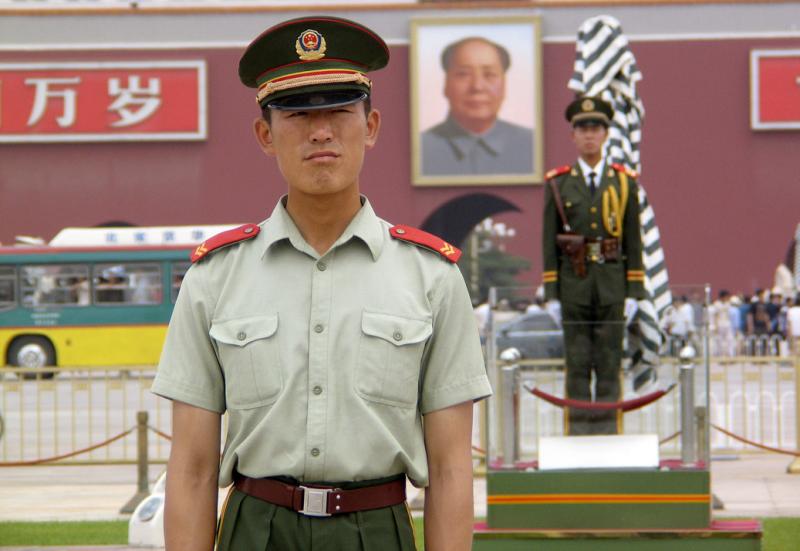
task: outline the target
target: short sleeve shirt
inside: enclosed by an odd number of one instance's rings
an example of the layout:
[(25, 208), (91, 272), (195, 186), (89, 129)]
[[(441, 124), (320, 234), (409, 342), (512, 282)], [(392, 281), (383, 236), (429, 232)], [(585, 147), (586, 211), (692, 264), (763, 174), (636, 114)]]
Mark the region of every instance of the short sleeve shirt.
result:
[(421, 416), (463, 402), (481, 399), (491, 394), (475, 321), (465, 284), (457, 267), (432, 251), (390, 237), (389, 224), (377, 217), (365, 198), (361, 209), (328, 252), (321, 257), (303, 238), (280, 201), (256, 238), (215, 251), (187, 271), (172, 317), (153, 389), (157, 395), (220, 413), (228, 411), (229, 420), (219, 482), (222, 487), (231, 483), (233, 468), (248, 477), (289, 476), (302, 481), (359, 481), (406, 473), (415, 484), (426, 486), (428, 475)]

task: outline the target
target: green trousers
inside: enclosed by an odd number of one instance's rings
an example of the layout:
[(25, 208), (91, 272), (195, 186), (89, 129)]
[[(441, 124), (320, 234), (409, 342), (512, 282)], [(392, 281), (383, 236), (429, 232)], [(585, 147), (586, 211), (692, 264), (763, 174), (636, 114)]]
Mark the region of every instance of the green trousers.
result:
[(271, 504), (234, 489), (229, 495), (220, 520), (217, 539), (217, 551), (416, 551), (413, 528), (409, 511), (405, 503), (385, 508), (327, 517), (310, 517), (295, 512), (289, 509)]
[[(566, 370), (566, 397), (582, 401), (615, 402), (621, 398), (620, 378), (624, 329), (624, 303), (601, 306), (591, 306), (562, 303), (562, 315), (564, 331)], [(598, 411), (566, 407), (565, 416), (566, 423), (565, 432), (570, 435), (609, 434), (618, 434), (621, 423), (621, 413), (617, 410)], [(592, 377), (595, 384), (592, 393)]]

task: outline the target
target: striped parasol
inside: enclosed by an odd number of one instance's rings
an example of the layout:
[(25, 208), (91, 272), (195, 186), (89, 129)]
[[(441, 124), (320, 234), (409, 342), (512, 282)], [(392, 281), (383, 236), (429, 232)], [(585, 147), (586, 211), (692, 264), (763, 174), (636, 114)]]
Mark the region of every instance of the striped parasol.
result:
[[(613, 105), (615, 112), (606, 144), (606, 158), (608, 163), (619, 163), (641, 174), (640, 148), (644, 107), (636, 86), (642, 76), (619, 21), (610, 16), (603, 15), (588, 19), (579, 27), (576, 45), (576, 56), (573, 75), (567, 86), (578, 95), (599, 96)], [(634, 388), (638, 388), (655, 377), (653, 368), (658, 362), (658, 351), (664, 339), (657, 321), (671, 302), (667, 271), (658, 228), (655, 222), (654, 212), (640, 180), (639, 186), (640, 220), (643, 248), (643, 262), (645, 269), (645, 286), (650, 299), (638, 301), (638, 308), (629, 327), (628, 339), (634, 379)]]

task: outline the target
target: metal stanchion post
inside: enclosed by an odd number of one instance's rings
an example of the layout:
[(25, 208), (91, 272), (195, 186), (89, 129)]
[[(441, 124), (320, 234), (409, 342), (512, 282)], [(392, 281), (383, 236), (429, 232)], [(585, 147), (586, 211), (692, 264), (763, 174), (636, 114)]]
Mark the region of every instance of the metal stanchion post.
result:
[(681, 461), (683, 466), (694, 466), (697, 461), (697, 445), (696, 426), (694, 417), (695, 409), (695, 387), (694, 383), (695, 371), (694, 359), (696, 354), (694, 349), (690, 346), (685, 346), (680, 353), (681, 364), (679, 378), (680, 383), (681, 421)]
[(137, 414), (137, 493), (120, 509), (120, 513), (125, 514), (133, 513), (137, 505), (149, 495), (148, 470), (148, 412), (140, 410)]
[[(800, 451), (800, 350), (794, 350), (795, 386), (795, 421), (796, 437), (795, 446), (798, 451)], [(792, 474), (800, 474), (800, 457), (795, 457), (787, 467), (787, 473)]]
[[(710, 385), (711, 365), (710, 327), (711, 288), (710, 284), (706, 284), (704, 290), (704, 328), (705, 334), (703, 350), (704, 355), (703, 360), (704, 371), (703, 378), (703, 405), (707, 408), (711, 393)], [(703, 460), (710, 470), (710, 445), (694, 458), (697, 460)], [(703, 425), (698, 429), (704, 432), (704, 438), (708, 439), (710, 432), (710, 416), (705, 415)]]
[(707, 419), (707, 407), (703, 405), (701, 406), (696, 406), (694, 410), (696, 423), (697, 458), (702, 461), (708, 466), (708, 434), (705, 430)]
[[(501, 384), (502, 392), (501, 396), (502, 418), (502, 439), (503, 467), (510, 468), (520, 459), (519, 424), (519, 368), (517, 364), (504, 366), (501, 371)], [(512, 349), (501, 354), (501, 359), (512, 361), (519, 359), (519, 351)]]

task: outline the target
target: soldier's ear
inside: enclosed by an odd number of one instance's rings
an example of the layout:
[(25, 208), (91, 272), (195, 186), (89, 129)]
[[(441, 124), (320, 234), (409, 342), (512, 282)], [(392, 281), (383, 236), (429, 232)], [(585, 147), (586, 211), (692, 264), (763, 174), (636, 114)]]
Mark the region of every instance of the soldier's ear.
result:
[(377, 109), (373, 109), (367, 114), (366, 123), (366, 148), (371, 149), (376, 144), (381, 124), (381, 117), (380, 113)]
[(275, 155), (274, 149), (273, 136), (270, 125), (263, 117), (259, 117), (254, 120), (253, 126), (256, 139), (262, 150), (267, 154), (273, 156)]

